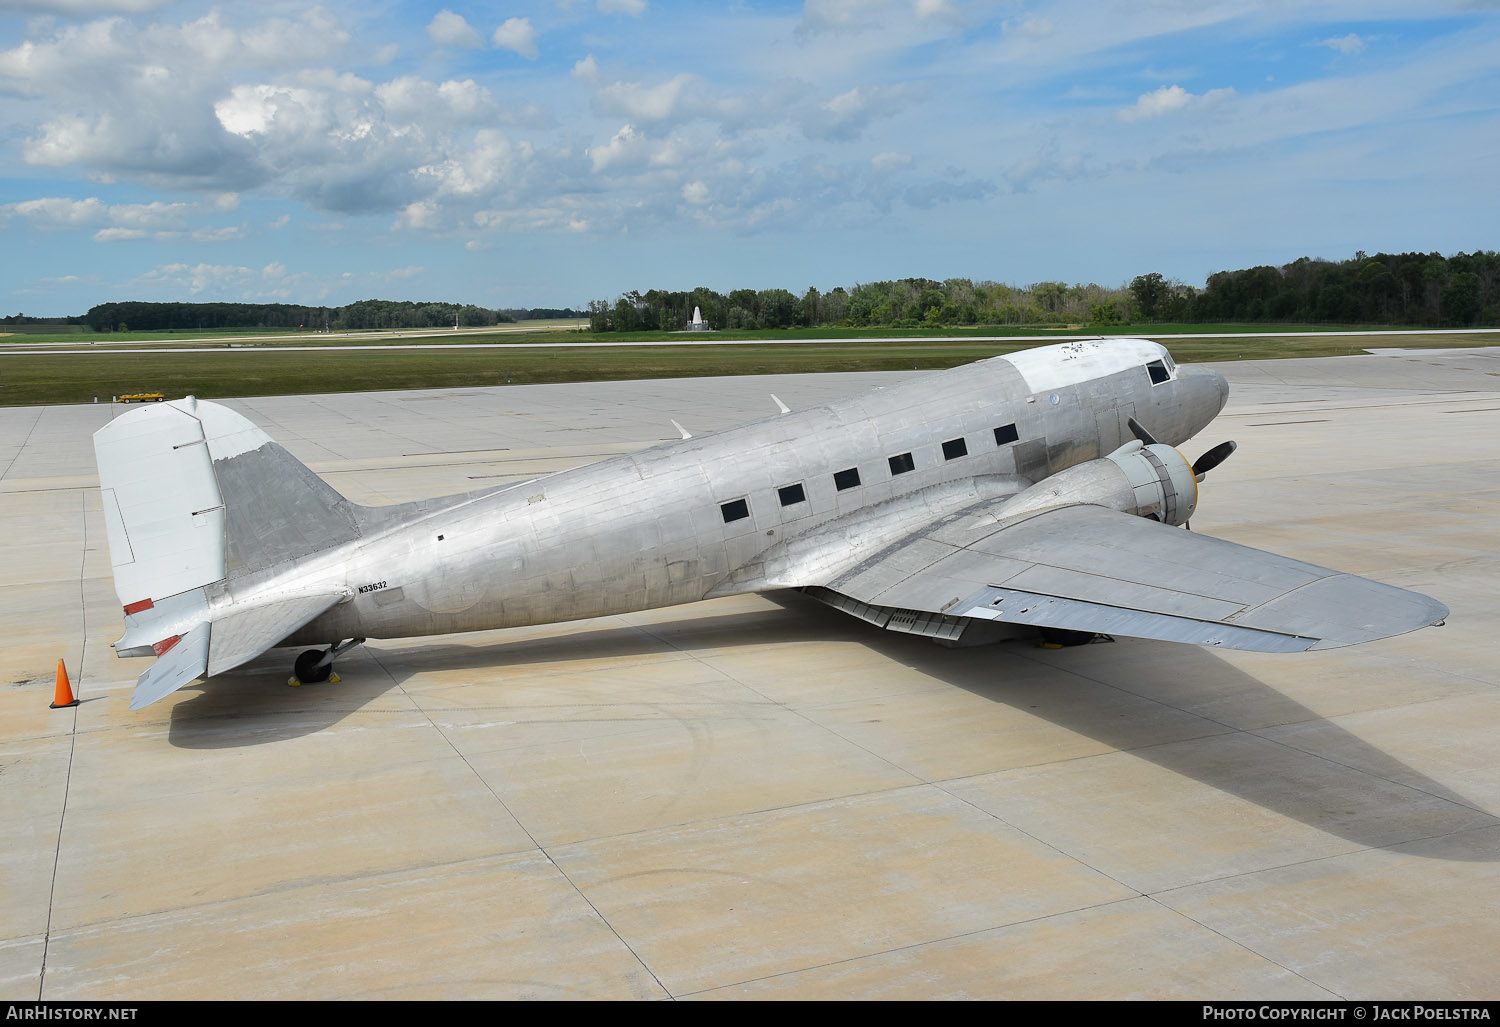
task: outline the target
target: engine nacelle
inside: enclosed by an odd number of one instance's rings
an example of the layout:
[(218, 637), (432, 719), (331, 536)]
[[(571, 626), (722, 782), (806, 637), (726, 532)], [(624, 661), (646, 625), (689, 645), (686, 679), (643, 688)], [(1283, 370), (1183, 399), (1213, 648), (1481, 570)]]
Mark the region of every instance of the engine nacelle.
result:
[(1175, 526), (1187, 523), (1196, 509), (1197, 485), (1191, 465), (1174, 448), (1161, 444), (1145, 445), (1134, 439), (1107, 456), (1067, 468), (1026, 489), (1003, 506), (999, 515), (1007, 519), (1058, 507), (1076, 505), (1095, 505), (1153, 519)]

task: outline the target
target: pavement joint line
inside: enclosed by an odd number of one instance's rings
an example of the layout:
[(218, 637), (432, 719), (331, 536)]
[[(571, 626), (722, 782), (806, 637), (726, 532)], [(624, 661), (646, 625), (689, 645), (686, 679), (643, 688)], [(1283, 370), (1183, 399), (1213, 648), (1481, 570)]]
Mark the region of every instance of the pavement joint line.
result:
[(1318, 863), (1346, 859), (1352, 856), (1368, 853), (1388, 852), (1397, 855), (1415, 855), (1400, 850), (1426, 842), (1480, 832), (1495, 831), (1497, 824), (1487, 824), (1468, 827), (1446, 832), (1434, 833), (1393, 842), (1388, 845), (1355, 845), (1345, 851), (1328, 853), (1269, 866), (1239, 871), (1185, 884), (1177, 885), (1141, 893), (1147, 897), (1159, 900), (1169, 908), (1174, 908), (1164, 899), (1174, 893), (1188, 891), (1212, 884), (1217, 884), (1290, 868), (1309, 866)]
[(546, 848), (536, 840), (534, 833), (474, 767), (467, 756), (438, 724), (423, 710), (395, 677), (381, 662), (377, 653), (371, 652), (370, 657), (392, 682), (413, 704), (443, 740), (462, 761), (467, 769), (522, 831), (536, 851), (540, 853), (598, 919), (630, 954), (667, 997), (675, 998), (674, 994), (661, 980), (659, 976), (579, 886)]
[[(839, 732), (836, 728), (815, 720), (802, 710), (766, 695), (759, 689), (709, 662), (720, 650), (711, 649), (708, 656), (702, 656), (696, 651), (688, 652), (652, 630), (649, 625), (642, 629), (663, 644), (725, 677), (763, 699), (767, 703), (788, 713), (814, 728), (828, 733), (853, 746), (878, 761), (922, 784), (933, 784), (921, 776)], [(891, 789), (880, 789), (872, 792), (859, 794), (874, 794)]]
[[(1248, 735), (1285, 749), (1303, 754), (1361, 775), (1375, 779), (1401, 789), (1430, 797), (1453, 806), (1471, 810), (1489, 818), (1493, 823), (1459, 828), (1410, 839), (1403, 839), (1380, 845), (1355, 843), (1358, 847), (1353, 851), (1387, 850), (1417, 841), (1448, 837), (1474, 830), (1481, 830), (1500, 825), (1500, 817), (1476, 805), (1455, 792), (1456, 799), (1439, 795), (1417, 785), (1394, 780), (1373, 771), (1363, 769), (1333, 758), (1322, 753), (1308, 750), (1262, 733), (1268, 729), (1321, 721), (1343, 730), (1332, 718), (1320, 715), (1310, 710), (1311, 716), (1305, 720), (1284, 722), (1273, 725), (1265, 725), (1259, 728), (1236, 728), (1230, 725), (1224, 725), (1228, 731), (1166, 741), (1130, 748), (1116, 747), (1113, 751), (1123, 753), (1138, 753), (1202, 738), (1218, 738), (1233, 734)], [(1162, 701), (1153, 699), (1117, 685), (1105, 684), (1075, 671), (1069, 671), (1077, 676), (1102, 686), (1157, 703), (1170, 709), (1214, 723), (1222, 723), (1210, 717), (1192, 712)], [(1449, 699), (1453, 696), (1438, 696), (1409, 705), (1417, 705)], [(1290, 866), (1331, 857), (1316, 857), (1283, 866)], [(1261, 871), (1246, 871), (1225, 877), (1241, 876), (1245, 873), (1255, 873)], [(1419, 776), (1426, 777), (1414, 768), (1407, 768)], [(1035, 661), (1043, 665), (1052, 666), (1042, 661)], [(1318, 830), (1324, 830), (1314, 825), (1309, 825)], [(1371, 712), (1362, 709), (1356, 713)], [(1211, 878), (1216, 881), (1226, 878)]]
[[(1454, 797), (1443, 796), (1419, 785), (1395, 780), (1373, 771), (1362, 768), (1319, 752), (1315, 752), (1281, 739), (1270, 737), (1262, 732), (1275, 727), (1283, 727), (1289, 725), (1270, 725), (1257, 729), (1246, 729), (1245, 733), (1261, 738), (1268, 742), (1315, 758), (1360, 774), (1380, 780), (1397, 787), (1430, 796), (1442, 802), (1468, 809), (1487, 817), (1493, 822), (1490, 826), (1500, 825), (1500, 817), (1481, 807), (1465, 797), (1454, 792)], [(1453, 696), (1440, 696), (1407, 704), (1403, 709), (1451, 699)], [(1317, 718), (1338, 728), (1333, 718)], [(1421, 776), (1415, 768), (1407, 768)], [(1441, 837), (1446, 835), (1435, 835), (1431, 837)], [(1388, 705), (1385, 709), (1394, 709)], [(1373, 711), (1356, 711), (1360, 713)]]
[[(1181, 910), (1177, 909), (1162, 901), (1157, 894), (1146, 893), (1144, 897), (1166, 911), (1183, 918), (1223, 940), (1229, 944), (1271, 964), (1280, 968), (1289, 974), (1320, 990), (1336, 996), (1339, 1000), (1348, 1001), (1348, 996), (1306, 976), (1272, 956), (1259, 950), (1247, 942), (1231, 936)], [(1183, 887), (1196, 887), (1208, 882)]]
[(491, 852), (449, 860), (438, 860), (392, 868), (352, 873), (339, 876), (329, 875), (298, 878), (237, 895), (129, 913), (123, 915), (76, 923), (65, 930), (64, 935), (81, 934), (122, 925), (140, 924), (157, 918), (185, 916), (221, 907), (317, 886), (338, 885), (356, 886), (361, 882), (370, 882), (372, 887), (384, 879), (393, 879), (410, 874), (442, 870), (530, 854), (536, 851), (527, 847), (512, 850)]
[[(78, 735), (78, 714), (79, 706), (75, 704), (69, 711), (72, 721), (69, 737), (68, 765), (64, 780), (63, 799), (59, 812), (57, 840), (49, 888), (46, 924), (43, 937), (43, 945), (37, 983), (37, 1002), (44, 998), (48, 957), (52, 932), (52, 918), (54, 911), (61, 854), (63, 833), (66, 823), (67, 807), (71, 786), (71, 777)], [(75, 698), (84, 681), (83, 662), (87, 653), (88, 631), (87, 605), (84, 570), (88, 549), (88, 523), (86, 500), (80, 504), (83, 533), (79, 569), (79, 594), (81, 626), (80, 654), (76, 669)]]
[[(877, 789), (842, 797), (841, 799), (890, 793), (905, 788), (931, 788), (972, 809), (981, 815), (1027, 838), (1044, 849), (1054, 852), (1139, 895), (1138, 890), (1081, 858), (1043, 839), (963, 796), (954, 793), (948, 785), (954, 782), (987, 775), (982, 774), (953, 779), (931, 780), (847, 737), (832, 726), (815, 721), (799, 710), (795, 710), (783, 703), (776, 703), (813, 726), (835, 736), (895, 770), (914, 779), (916, 784)], [(831, 800), (826, 799), (785, 805), (779, 809), (795, 808), (799, 806), (810, 806)], [(733, 678), (740, 685), (760, 694), (759, 690), (746, 683)], [(663, 638), (662, 643), (669, 645), (673, 643)]]
[(48, 407), (44, 406), (37, 409), (36, 415), (31, 425), (27, 430), (26, 436), (16, 448), (15, 452), (3, 471), (0, 471), (0, 483), (4, 480), (14, 466), (20, 455), (29, 444), (35, 429)]
[[(1436, 799), (1486, 815), (1500, 823), (1499, 817), (1467, 801), (1459, 802), (1436, 794), (1418, 786), (1394, 780), (1379, 774), (1266, 735), (1265, 731), (1321, 721), (1344, 731), (1335, 721), (1340, 717), (1397, 708), (1393, 705), (1373, 707), (1331, 717), (1320, 714), (1290, 699), (1310, 714), (1302, 720), (1285, 721), (1249, 728), (1235, 727), (1202, 713), (1198, 713), (1117, 685), (1106, 683), (1069, 669), (1069, 673), (1100, 686), (1155, 703), (1189, 716), (1222, 726), (1227, 730), (1129, 748), (1115, 747), (1114, 752), (1134, 753), (1206, 738), (1215, 738), (1233, 734), (1251, 735), (1265, 741), (1385, 782), (1394, 786), (1429, 795)], [(1455, 697), (1444, 695), (1408, 703), (1402, 707), (1445, 701)], [(1043, 661), (1034, 661), (1044, 666), (1054, 666)], [(1407, 768), (1420, 775), (1416, 768)]]
[[(798, 974), (851, 964), (874, 958), (914, 950), (993, 932), (1047, 921), (1061, 917), (1136, 901), (1150, 896), (1138, 893), (1102, 902), (1086, 904), (1075, 908), (973, 929), (945, 936), (863, 953), (845, 958), (807, 966), (685, 993), (682, 997), (698, 996), (750, 984), (790, 977)], [(1164, 907), (1175, 915), (1185, 915)]]

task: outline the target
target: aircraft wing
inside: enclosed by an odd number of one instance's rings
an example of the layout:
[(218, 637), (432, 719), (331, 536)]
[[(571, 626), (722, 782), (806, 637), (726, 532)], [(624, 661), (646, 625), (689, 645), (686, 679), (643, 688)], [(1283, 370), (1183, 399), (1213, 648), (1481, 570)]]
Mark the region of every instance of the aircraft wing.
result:
[(1390, 636), (1440, 622), (1449, 612), (1444, 605), (1424, 595), (1097, 506), (1081, 505), (1054, 509), (1009, 524), (994, 517), (990, 504), (979, 504), (915, 533), (810, 591), (821, 600), (886, 628), (955, 639), (967, 620), (976, 619), (1270, 652), (1331, 648)]

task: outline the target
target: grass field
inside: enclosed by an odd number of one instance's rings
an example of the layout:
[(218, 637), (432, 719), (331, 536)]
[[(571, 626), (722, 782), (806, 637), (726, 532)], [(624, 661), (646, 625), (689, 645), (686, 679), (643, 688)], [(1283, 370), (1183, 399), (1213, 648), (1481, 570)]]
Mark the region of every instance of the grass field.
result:
[[(172, 398), (190, 394), (205, 398), (485, 386), (601, 380), (811, 372), (941, 369), (1026, 347), (1028, 342), (994, 343), (949, 336), (902, 342), (843, 341), (770, 346), (763, 341), (731, 346), (645, 346), (612, 348), (474, 349), (353, 349), (336, 346), (295, 352), (274, 346), (191, 352), (153, 353), (111, 348), (68, 353), (32, 355), (0, 352), (0, 406), (106, 402), (118, 394), (161, 392)], [(1500, 334), (1432, 335), (1363, 338), (1319, 337), (1180, 339), (1169, 344), (1175, 358), (1182, 362), (1343, 355), (1371, 346), (1464, 346), (1500, 344)], [(469, 341), (523, 341), (530, 336), (487, 337)], [(1167, 337), (1175, 333), (1139, 329), (1134, 334)], [(432, 342), (460, 341), (461, 336), (441, 336)], [(604, 335), (598, 341), (619, 341)]]
[[(68, 332), (0, 332), (0, 354), (8, 348), (72, 350), (87, 346), (113, 350), (170, 345), (326, 346), (520, 342), (542, 343), (586, 340), (604, 342), (680, 342), (693, 337), (684, 332), (588, 333), (586, 320), (526, 321), (457, 331), (450, 328), (355, 330), (321, 334), (292, 329), (179, 330), (118, 333)], [(1060, 335), (1125, 336), (1228, 335), (1273, 332), (1306, 334), (1336, 332), (1353, 333), (1389, 329), (1385, 325), (1337, 326), (1302, 324), (1242, 324), (1007, 325), (943, 326), (914, 328), (884, 327), (836, 327), (719, 331), (708, 337), (718, 341), (764, 342), (769, 339), (788, 340), (825, 339), (850, 341), (893, 338), (958, 339), (992, 337), (1044, 338)]]

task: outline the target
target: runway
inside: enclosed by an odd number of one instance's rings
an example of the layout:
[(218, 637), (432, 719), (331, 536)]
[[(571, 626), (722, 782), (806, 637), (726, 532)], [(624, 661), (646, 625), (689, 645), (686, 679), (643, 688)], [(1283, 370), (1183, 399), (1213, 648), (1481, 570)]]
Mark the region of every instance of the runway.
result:
[[(1477, 349), (1217, 364), (1234, 387), (1225, 413), (1184, 451), (1191, 458), (1226, 437), (1241, 447), (1205, 484), (1193, 529), (1428, 593), (1452, 608), (1447, 625), (1361, 646), (1288, 657), (1123, 640), (1054, 651), (1019, 642), (959, 651), (880, 631), (801, 597), (745, 597), (567, 625), (367, 644), (339, 662), (342, 683), (287, 688), (293, 651), (282, 650), (132, 714), (126, 702), (144, 662), (112, 656), (123, 618), (111, 582), (90, 434), (124, 406), (0, 408), (0, 980), (4, 999), (958, 999), (1497, 999), (1500, 940), (1500, 684), (1493, 642), (1500, 612), (1500, 350)], [(772, 391), (794, 409), (914, 375), (897, 372), (527, 386), (228, 400), (355, 502), (395, 502), (528, 478), (678, 436), (669, 417), (696, 434), (775, 412)], [(82, 704), (50, 711), (57, 659), (64, 658)]]

